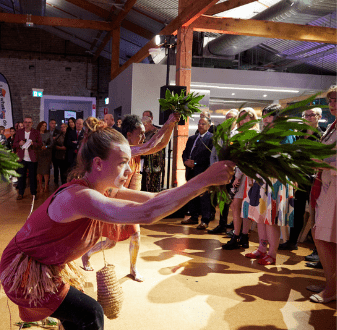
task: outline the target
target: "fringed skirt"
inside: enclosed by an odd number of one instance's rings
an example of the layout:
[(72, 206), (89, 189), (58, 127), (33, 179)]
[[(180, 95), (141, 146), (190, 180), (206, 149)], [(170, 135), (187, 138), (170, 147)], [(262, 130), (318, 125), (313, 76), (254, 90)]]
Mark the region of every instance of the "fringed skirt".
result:
[(84, 275), (79, 267), (73, 261), (63, 265), (47, 265), (40, 263), (32, 258), (23, 253), (18, 253), (11, 263), (1, 272), (0, 280), (5, 292), (9, 299), (19, 306), (20, 318), (24, 321), (29, 322), (38, 321), (51, 315), (60, 305), (68, 293), (70, 285), (82, 291), (84, 286)]

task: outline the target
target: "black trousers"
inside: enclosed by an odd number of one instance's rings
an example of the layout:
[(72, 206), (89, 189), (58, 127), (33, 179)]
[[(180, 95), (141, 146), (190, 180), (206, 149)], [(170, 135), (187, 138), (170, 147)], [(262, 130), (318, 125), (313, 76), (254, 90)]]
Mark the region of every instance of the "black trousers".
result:
[(32, 195), (36, 195), (37, 193), (37, 162), (28, 162), (24, 160), (20, 162), (23, 166), (23, 168), (19, 168), (17, 171), (20, 176), (18, 179), (18, 190), (20, 195), (24, 195), (24, 190), (25, 192), (26, 187), (27, 169), (29, 173), (30, 189), (30, 191)]
[(192, 217), (198, 218), (199, 214), (203, 215), (202, 216), (202, 220), (201, 221), (207, 224), (209, 223), (211, 214), (211, 203), (210, 194), (206, 191), (204, 194), (193, 199), (188, 203), (188, 210), (189, 210)]
[(291, 227), (290, 230), (289, 242), (296, 244), (300, 233), (303, 227), (304, 221), (304, 216), (305, 212), (306, 202), (309, 198), (309, 193), (306, 191), (296, 190), (294, 197), (295, 197), (294, 202), (294, 227)]
[(59, 166), (58, 161), (54, 156), (53, 154), (52, 161), (52, 162), (54, 170), (54, 183), (57, 184), (58, 184), (59, 178)]
[(51, 316), (60, 320), (65, 330), (78, 330), (82, 329), (87, 330), (104, 330), (104, 314), (103, 309), (99, 303), (94, 299), (71, 286), (70, 289), (66, 297), (59, 307)]
[[(65, 159), (56, 159), (57, 169), (60, 173), (61, 183), (64, 184), (67, 182), (68, 167), (67, 160)], [(56, 167), (54, 167), (54, 174), (55, 176), (55, 171)], [(56, 184), (55, 178), (54, 181)]]

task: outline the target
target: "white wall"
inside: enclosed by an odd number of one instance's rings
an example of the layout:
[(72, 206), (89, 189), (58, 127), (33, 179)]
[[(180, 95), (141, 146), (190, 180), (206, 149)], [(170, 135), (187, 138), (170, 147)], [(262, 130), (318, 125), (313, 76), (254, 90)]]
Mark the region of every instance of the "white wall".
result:
[(121, 106), (122, 106), (122, 117), (127, 114), (131, 114), (132, 92), (132, 82), (133, 76), (132, 72), (133, 66), (130, 66), (125, 70), (117, 77), (109, 83), (109, 103), (108, 107), (109, 109), (109, 113), (113, 114), (113, 110)]

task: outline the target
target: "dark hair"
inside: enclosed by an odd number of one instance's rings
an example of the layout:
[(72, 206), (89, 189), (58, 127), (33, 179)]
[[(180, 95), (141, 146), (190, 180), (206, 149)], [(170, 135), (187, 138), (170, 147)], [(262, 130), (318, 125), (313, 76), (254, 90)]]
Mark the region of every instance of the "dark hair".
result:
[(67, 131), (75, 130), (76, 129), (74, 125), (74, 128), (71, 128), (69, 124), (69, 120), (71, 120), (75, 123), (73, 124), (76, 125), (76, 119), (74, 117), (70, 117), (68, 120), (68, 124)]
[(47, 124), (46, 125), (48, 124), (44, 121), (41, 121), (37, 126), (36, 130), (37, 129), (39, 132), (43, 124)]
[(271, 114), (274, 116), (278, 116), (282, 110), (282, 106), (279, 104), (274, 103), (274, 104), (269, 105), (265, 107), (262, 111), (262, 115)]
[(143, 116), (145, 112), (148, 112), (149, 113), (151, 118), (153, 119), (153, 115), (152, 111), (148, 110), (144, 110), (146, 111), (143, 111)]
[(56, 123), (56, 120), (52, 118), (49, 120), (49, 124), (51, 121), (55, 121)]
[(90, 172), (92, 168), (92, 160), (96, 157), (106, 160), (109, 156), (111, 151), (112, 145), (110, 144), (121, 144), (125, 143), (128, 144), (128, 142), (121, 133), (116, 130), (112, 128), (106, 127), (106, 125), (103, 121), (93, 117), (88, 117), (84, 123), (84, 137), (82, 141), (80, 149), (78, 153), (77, 160), (77, 164), (74, 170), (72, 170), (68, 176), (68, 181), (74, 178), (81, 178), (86, 172)]
[(10, 130), (14, 129), (16, 131), (15, 127), (10, 127)]
[(122, 129), (122, 135), (123, 133), (124, 137), (127, 137), (127, 133), (129, 132), (131, 133), (140, 126), (142, 125), (142, 122), (139, 116), (135, 115), (126, 115), (123, 120), (122, 123), (121, 127)]

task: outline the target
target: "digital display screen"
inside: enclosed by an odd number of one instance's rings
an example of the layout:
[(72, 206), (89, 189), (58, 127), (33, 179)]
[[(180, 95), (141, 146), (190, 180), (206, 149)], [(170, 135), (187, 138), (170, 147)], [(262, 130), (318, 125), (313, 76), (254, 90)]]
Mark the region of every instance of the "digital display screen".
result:
[(64, 111), (64, 118), (67, 119), (71, 118), (72, 117), (76, 119), (76, 111)]

